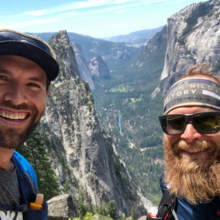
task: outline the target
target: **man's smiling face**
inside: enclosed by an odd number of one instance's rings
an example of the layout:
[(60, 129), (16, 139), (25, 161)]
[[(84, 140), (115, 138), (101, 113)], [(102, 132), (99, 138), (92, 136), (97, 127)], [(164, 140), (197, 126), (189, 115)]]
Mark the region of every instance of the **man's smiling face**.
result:
[(23, 57), (12, 55), (2, 55), (0, 58), (0, 147), (8, 148), (13, 149), (17, 147), (23, 143), (34, 129), (37, 125), (41, 117), (44, 112), (46, 104), (46, 96), (48, 95), (48, 91), (46, 91), (46, 73), (39, 65), (32, 61)]
[[(220, 131), (214, 134), (201, 134), (196, 130), (190, 121), (186, 126), (186, 127), (183, 133), (175, 136), (164, 134), (165, 168), (165, 180), (170, 186), (169, 191), (180, 197), (186, 197), (192, 204), (205, 203), (209, 202), (216, 196), (220, 196), (220, 180), (219, 176), (220, 170), (219, 164), (220, 156)], [(201, 112), (217, 111), (211, 108), (195, 106), (196, 107), (180, 107), (172, 110), (167, 114), (191, 114)]]

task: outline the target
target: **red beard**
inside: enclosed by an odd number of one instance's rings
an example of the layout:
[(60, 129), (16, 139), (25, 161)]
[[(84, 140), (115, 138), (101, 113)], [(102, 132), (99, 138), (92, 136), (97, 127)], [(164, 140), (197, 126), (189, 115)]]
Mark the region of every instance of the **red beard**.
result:
[[(215, 143), (207, 141), (195, 141), (191, 146), (186, 142), (182, 140), (176, 143), (171, 147), (168, 141), (165, 136), (164, 139), (165, 163), (165, 171), (164, 182), (170, 185), (169, 191), (174, 194), (178, 197), (186, 197), (192, 204), (207, 203), (211, 201), (215, 196), (220, 196), (220, 168), (219, 164), (220, 158), (220, 143), (217, 147)], [(180, 153), (182, 150), (186, 150), (192, 148), (191, 147), (203, 150), (206, 149), (206, 159), (204, 162), (204, 158), (197, 155), (193, 156), (192, 154), (189, 155)]]

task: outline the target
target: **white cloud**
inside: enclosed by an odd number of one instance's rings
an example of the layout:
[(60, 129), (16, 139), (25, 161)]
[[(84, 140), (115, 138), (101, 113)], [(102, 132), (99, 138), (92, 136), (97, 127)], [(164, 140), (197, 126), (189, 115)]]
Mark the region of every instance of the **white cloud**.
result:
[(27, 15), (38, 16), (48, 15), (50, 14), (62, 12), (73, 11), (74, 9), (74, 14), (76, 10), (83, 9), (90, 9), (95, 10), (95, 8), (102, 7), (102, 9), (106, 8), (106, 9), (112, 6), (120, 7), (115, 9), (116, 10), (121, 9), (121, 7), (126, 7), (126, 8), (130, 7), (155, 4), (156, 3), (161, 3), (178, 2), (178, 0), (129, 0), (101, 0), (103, 1), (97, 0), (87, 0), (83, 1), (76, 1), (65, 4), (55, 6), (55, 7), (48, 8), (47, 10), (42, 10), (30, 11), (23, 13)]
[(67, 4), (59, 5), (55, 7), (50, 8), (50, 9), (45, 10), (31, 11), (25, 13), (28, 14), (36, 16), (39, 16), (47, 14), (51, 14), (54, 13), (67, 11), (79, 9), (85, 9), (104, 6), (113, 4), (111, 0), (101, 0), (103, 1), (97, 0), (88, 0), (86, 1), (72, 2)]
[[(29, 11), (22, 14), (13, 14), (9, 16), (7, 15), (1, 17), (1, 21), (0, 26), (2, 28), (6, 28), (17, 29), (21, 27), (31, 27), (35, 25), (43, 25), (51, 23), (51, 24), (60, 21), (64, 23), (70, 20), (83, 20), (100, 16), (100, 17), (109, 12), (113, 12), (119, 14), (126, 12), (135, 7), (146, 6), (154, 4), (159, 5), (170, 3), (175, 3), (185, 0), (87, 0), (83, 1), (74, 1), (70, 3), (66, 4), (60, 5), (43, 10)], [(38, 19), (32, 19), (34, 18), (40, 18)]]
[(31, 11), (26, 13), (34, 16), (41, 16), (45, 14), (47, 14), (47, 10), (40, 10), (36, 11)]
[(3, 30), (3, 28), (12, 29), (17, 29), (25, 27), (29, 27), (35, 25), (47, 24), (56, 22), (60, 19), (54, 18), (51, 18), (47, 19), (39, 19), (30, 21), (14, 22), (8, 22), (0, 23), (0, 26)]

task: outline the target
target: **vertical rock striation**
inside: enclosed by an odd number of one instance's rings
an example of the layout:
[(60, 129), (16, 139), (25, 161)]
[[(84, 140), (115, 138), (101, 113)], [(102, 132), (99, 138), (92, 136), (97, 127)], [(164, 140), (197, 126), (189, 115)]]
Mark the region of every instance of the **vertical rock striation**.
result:
[(164, 68), (161, 77), (162, 81), (160, 85), (157, 89), (159, 91), (161, 88), (165, 93), (172, 83), (178, 78), (183, 75), (185, 71), (195, 64), (209, 63), (210, 67), (216, 67), (215, 71), (218, 75), (220, 72), (220, 53), (219, 55), (220, 47), (220, 1), (216, 0), (214, 1), (210, 1), (198, 3), (193, 4), (188, 6), (179, 12), (168, 18), (167, 25), (167, 47), (165, 59)]
[(76, 60), (78, 65), (78, 70), (79, 68), (80, 75), (83, 80), (88, 82), (91, 90), (94, 90), (95, 88), (95, 86), (92, 79), (90, 70), (86, 61), (84, 57), (82, 49), (80, 45), (78, 44), (72, 43), (73, 48), (75, 53)]

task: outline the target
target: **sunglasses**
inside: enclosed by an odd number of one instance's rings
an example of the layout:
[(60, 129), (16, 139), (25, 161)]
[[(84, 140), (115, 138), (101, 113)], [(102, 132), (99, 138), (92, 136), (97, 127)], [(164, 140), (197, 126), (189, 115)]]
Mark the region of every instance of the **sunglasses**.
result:
[(202, 112), (191, 114), (171, 114), (159, 116), (159, 120), (162, 128), (164, 132), (165, 133), (169, 135), (178, 135), (182, 134), (185, 130), (187, 123), (191, 121), (196, 131), (201, 134), (213, 134), (217, 133), (220, 129), (220, 112), (216, 111), (214, 112)]

